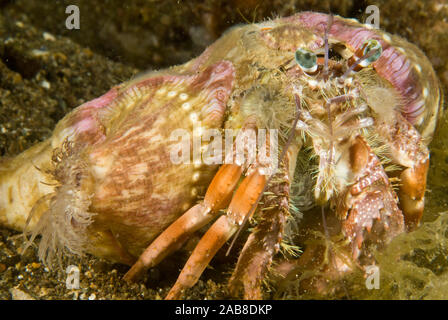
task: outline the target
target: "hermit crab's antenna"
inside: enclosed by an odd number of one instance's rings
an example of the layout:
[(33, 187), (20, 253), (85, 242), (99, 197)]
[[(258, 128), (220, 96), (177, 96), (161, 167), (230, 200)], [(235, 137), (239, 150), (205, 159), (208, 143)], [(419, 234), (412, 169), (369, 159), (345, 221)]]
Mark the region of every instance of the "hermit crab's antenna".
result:
[(324, 37), (325, 53), (324, 68), (323, 72), (324, 80), (326, 81), (328, 78), (328, 70), (329, 52), (329, 48), (328, 37), (331, 27), (333, 23), (333, 15), (334, 14), (330, 13), (325, 31)]
[[(265, 191), (275, 173), (276, 172), (272, 172), (265, 184), (261, 192), (256, 200), (253, 205), (251, 209), (245, 217), (233, 239), (225, 255), (228, 256), (240, 233), (242, 229), (243, 229), (249, 218), (255, 210)], [(301, 100), (299, 96), (295, 93), (296, 114), (291, 131), (288, 137), (288, 139), (285, 145), (279, 158), (279, 163), (281, 163), (285, 157), (288, 149), (292, 142), (295, 136), (296, 127), (299, 120), (300, 114)]]

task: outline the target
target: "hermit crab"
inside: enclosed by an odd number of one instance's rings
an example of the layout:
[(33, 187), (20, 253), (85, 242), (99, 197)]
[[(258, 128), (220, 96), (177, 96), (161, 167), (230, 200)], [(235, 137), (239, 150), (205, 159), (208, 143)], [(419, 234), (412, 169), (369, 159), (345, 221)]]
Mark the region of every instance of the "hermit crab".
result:
[[(291, 199), (294, 195), (294, 182), (310, 181), (304, 196), (309, 207), (320, 207), (337, 218), (346, 251), (334, 257), (327, 270), (341, 274), (373, 262), (367, 244), (384, 245), (398, 234), (417, 227), (422, 216), (429, 158), (428, 146), (440, 116), (441, 96), (438, 81), (428, 60), (418, 48), (402, 39), (353, 20), (326, 14), (303, 12), (290, 17), (237, 27), (230, 30), (195, 59), (179, 66), (145, 74), (113, 88), (102, 96), (76, 108), (58, 123), (51, 138), (34, 146), (13, 159), (3, 159), (0, 165), (0, 222), (4, 225), (31, 234), (31, 241), (40, 234), (39, 255), (46, 262), (66, 252), (80, 254), (84, 252), (133, 266), (124, 277), (128, 281), (136, 281), (141, 274), (177, 250), (199, 229), (210, 225), (195, 248), (167, 297), (173, 299), (180, 298), (185, 289), (193, 286), (218, 250), (251, 221), (256, 221), (242, 249), (230, 281), (230, 291), (236, 295), (242, 290), (245, 298), (262, 298), (261, 286), (276, 254), (282, 246), (285, 224), (296, 216), (291, 213)], [(247, 131), (270, 138), (277, 136), (276, 145), (266, 141), (257, 145), (257, 152), (264, 148), (268, 160), (249, 156), (250, 150), (243, 145), (241, 158), (223, 155), (218, 162), (205, 163), (204, 156), (212, 146), (223, 146), (224, 135), (204, 136), (206, 132), (222, 133), (232, 130), (237, 133), (230, 136), (230, 151), (237, 151), (237, 142)], [(201, 136), (199, 158), (173, 162), (173, 152), (180, 143), (171, 137), (179, 129)], [(312, 261), (315, 250), (309, 247), (297, 261)], [(187, 140), (187, 151), (198, 148), (193, 141)], [(299, 163), (310, 163), (307, 170), (299, 170)]]

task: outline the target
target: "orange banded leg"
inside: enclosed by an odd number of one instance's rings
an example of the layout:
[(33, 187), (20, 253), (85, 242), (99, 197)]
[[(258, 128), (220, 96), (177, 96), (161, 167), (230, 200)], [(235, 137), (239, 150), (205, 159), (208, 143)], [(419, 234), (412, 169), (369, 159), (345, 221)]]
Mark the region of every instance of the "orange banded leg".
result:
[(252, 214), (255, 209), (253, 207), (264, 188), (267, 178), (266, 176), (260, 173), (258, 169), (255, 169), (244, 179), (236, 191), (232, 199), (228, 209), (227, 214), (221, 217), (215, 222), (201, 239), (188, 260), (178, 278), (175, 284), (167, 295), (166, 299), (179, 299), (185, 290), (191, 287), (195, 284), (206, 267), (216, 253), (232, 235), (236, 232), (246, 216)]
[(157, 237), (141, 255), (138, 260), (124, 276), (125, 281), (134, 281), (138, 279), (140, 275), (148, 269), (155, 266), (167, 256), (178, 249), (190, 235), (210, 222), (218, 214), (219, 210), (224, 209), (228, 204), (231, 198), (233, 191), (237, 184), (241, 176), (242, 172), (241, 166), (230, 164), (225, 164), (220, 167), (208, 188), (203, 202), (196, 205), (191, 208), (173, 223), (161, 234)]
[(273, 178), (274, 183), (270, 183), (262, 200), (263, 205), (257, 214), (259, 217), (259, 223), (249, 237), (245, 244), (239, 257), (237, 265), (229, 282), (229, 287), (232, 295), (237, 296), (240, 288), (244, 287), (244, 299), (252, 300), (257, 299), (262, 299), (261, 284), (272, 262), (274, 255), (278, 252), (282, 238), (283, 230), (286, 219), (289, 213), (289, 199), (290, 181), (284, 164), (288, 159), (281, 163), (278, 171)]

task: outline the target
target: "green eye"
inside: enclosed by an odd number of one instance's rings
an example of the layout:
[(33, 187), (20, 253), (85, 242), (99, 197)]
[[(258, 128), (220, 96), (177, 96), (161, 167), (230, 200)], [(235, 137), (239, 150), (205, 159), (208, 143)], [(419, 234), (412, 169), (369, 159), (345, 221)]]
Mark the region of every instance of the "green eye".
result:
[(315, 72), (317, 69), (317, 59), (316, 55), (312, 52), (308, 50), (304, 49), (298, 49), (295, 53), (295, 59), (297, 63), (302, 69), (303, 71), (308, 72)]
[(380, 42), (374, 39), (368, 39), (364, 44), (363, 55), (368, 55), (371, 51), (376, 50), (376, 52), (368, 58), (363, 61), (363, 63), (361, 63), (363, 67), (367, 66), (379, 59), (382, 53), (382, 47)]

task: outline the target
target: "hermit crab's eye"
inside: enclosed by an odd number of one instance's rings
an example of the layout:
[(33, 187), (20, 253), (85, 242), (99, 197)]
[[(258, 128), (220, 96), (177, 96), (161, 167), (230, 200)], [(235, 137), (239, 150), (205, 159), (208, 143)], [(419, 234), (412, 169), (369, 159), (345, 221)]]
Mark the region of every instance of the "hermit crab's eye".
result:
[[(369, 39), (364, 43), (363, 48), (363, 56), (366, 56), (370, 54), (370, 56), (363, 61), (362, 61), (360, 66), (365, 67), (378, 60), (382, 53), (382, 47), (379, 41), (378, 41), (374, 39)], [(374, 51), (373, 53), (371, 52)]]
[(295, 53), (295, 59), (297, 63), (302, 69), (303, 71), (308, 72), (315, 72), (317, 69), (317, 59), (316, 54), (308, 50), (304, 49), (297, 49)]

